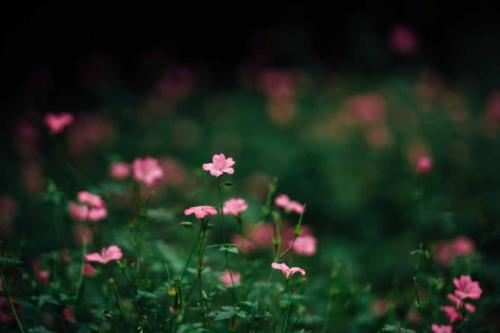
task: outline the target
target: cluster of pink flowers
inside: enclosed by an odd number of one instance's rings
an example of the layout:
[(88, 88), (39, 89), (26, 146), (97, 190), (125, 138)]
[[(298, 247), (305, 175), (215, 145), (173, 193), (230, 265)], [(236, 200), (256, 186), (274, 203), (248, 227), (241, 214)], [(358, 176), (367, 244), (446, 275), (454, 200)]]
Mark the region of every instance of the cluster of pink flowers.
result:
[[(248, 238), (245, 238), (240, 235), (234, 235), (231, 240), (242, 253), (249, 253), (253, 251), (272, 248), (273, 243), (274, 231), (272, 224), (263, 223), (254, 226)], [(311, 233), (309, 228), (303, 226), (301, 235), (294, 239), (294, 229), (284, 224), (283, 227), (283, 241), (282, 243), (284, 248), (291, 246), (294, 253), (306, 256), (313, 256), (317, 251), (317, 240)]]
[(441, 308), (447, 317), (450, 325), (432, 325), (432, 329), (434, 333), (453, 333), (453, 323), (462, 321), (465, 317), (465, 312), (473, 313), (477, 310), (474, 305), (466, 301), (467, 299), (476, 300), (481, 298), (482, 290), (478, 282), (472, 280), (470, 276), (463, 275), (453, 280), (454, 285), (456, 289), (453, 293), (448, 294), (448, 298), (452, 305), (446, 305)]
[(467, 256), (474, 252), (475, 247), (474, 242), (470, 239), (464, 236), (460, 236), (449, 242), (444, 241), (438, 242), (434, 251), (433, 256), (435, 261), (445, 266), (450, 265), (454, 258), (460, 256)]
[(122, 180), (128, 178), (132, 173), (135, 180), (140, 183), (144, 184), (148, 187), (153, 187), (161, 180), (164, 178), (164, 171), (157, 159), (150, 157), (136, 158), (131, 164), (124, 162), (115, 162), (110, 165), (109, 172), (111, 177), (116, 180)]
[(279, 194), (275, 199), (275, 205), (284, 209), (287, 211), (294, 212), (300, 215), (304, 213), (304, 205), (303, 205), (296, 201), (290, 199), (287, 195), (283, 194)]
[(82, 191), (78, 193), (78, 203), (71, 202), (69, 205), (70, 212), (72, 217), (76, 220), (81, 221), (89, 221), (96, 222), (103, 219), (107, 217), (107, 210), (103, 200), (98, 195), (92, 194), (86, 191)]
[(49, 129), (52, 135), (53, 134), (57, 134), (63, 131), (66, 127), (70, 125), (74, 122), (74, 118), (73, 115), (67, 112), (63, 112), (59, 114), (50, 113), (45, 116), (45, 123)]

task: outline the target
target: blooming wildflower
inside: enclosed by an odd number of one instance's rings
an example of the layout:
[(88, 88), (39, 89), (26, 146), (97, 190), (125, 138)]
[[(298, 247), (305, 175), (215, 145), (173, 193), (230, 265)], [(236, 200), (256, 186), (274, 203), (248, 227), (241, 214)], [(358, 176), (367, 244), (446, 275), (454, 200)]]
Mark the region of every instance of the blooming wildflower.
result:
[(107, 217), (107, 210), (103, 201), (100, 196), (96, 195), (90, 193), (85, 191), (78, 192), (78, 199), (79, 203), (74, 203), (72, 202), (69, 204), (70, 212), (73, 218), (80, 221), (84, 221), (88, 220), (94, 222), (101, 220)]
[(448, 306), (444, 306), (441, 308), (448, 318), (449, 322), (452, 323), (456, 321), (458, 321), (462, 319), (462, 315), (460, 313), (455, 307), (446, 305)]
[(284, 194), (280, 194), (275, 198), (275, 202), (276, 206), (280, 207), (288, 211), (294, 212), (298, 214), (303, 214), (304, 210), (304, 206), (298, 202), (296, 201), (291, 200), (288, 196)]
[(121, 180), (126, 178), (130, 175), (131, 169), (131, 168), (130, 164), (123, 162), (115, 162), (110, 165), (110, 171), (109, 169), (110, 175), (111, 177), (117, 180)]
[(197, 219), (202, 219), (206, 217), (208, 215), (215, 215), (217, 214), (217, 210), (212, 206), (194, 206), (189, 208), (185, 209), (184, 213), (186, 216), (194, 214)]
[(83, 271), (83, 275), (87, 277), (93, 276), (95, 275), (97, 271), (91, 264), (87, 263), (86, 262), (83, 266), (82, 271)]
[(465, 256), (469, 255), (470, 254), (474, 251), (475, 246), (473, 241), (463, 236), (459, 236), (461, 237), (457, 237), (452, 243), (452, 246), (454, 251), (456, 255)]
[(303, 235), (305, 236), (300, 236), (296, 238), (293, 242), (293, 246), (292, 248), (295, 253), (307, 256), (311, 256), (315, 254), (317, 250), (317, 241), (315, 237), (311, 235)]
[(158, 181), (163, 177), (164, 173), (157, 160), (151, 157), (146, 157), (142, 159), (138, 159), (134, 160), (133, 164), (133, 168), (134, 178), (139, 182), (143, 183), (149, 187), (151, 187)]
[(432, 328), (433, 333), (453, 333), (452, 326), (446, 325), (439, 325), (433, 324), (431, 328)]
[(61, 132), (68, 126), (74, 122), (74, 118), (73, 115), (67, 112), (61, 112), (63, 113), (57, 114), (50, 113), (45, 116), (45, 123), (48, 127), (51, 133), (52, 134), (56, 134)]
[(220, 153), (221, 154), (214, 154), (212, 158), (212, 163), (206, 163), (202, 165), (203, 170), (209, 171), (212, 176), (219, 177), (225, 173), (230, 174), (234, 174), (234, 169), (233, 167), (235, 163), (234, 159), (230, 157), (226, 158), (224, 154)]
[(86, 261), (93, 262), (101, 263), (102, 264), (106, 264), (111, 261), (117, 261), (121, 259), (122, 259), (123, 255), (121, 250), (118, 246), (114, 245), (112, 245), (107, 248), (102, 248), (101, 253), (92, 253), (85, 255), (85, 257)]
[(240, 198), (229, 198), (224, 204), (223, 209), (223, 213), (226, 215), (240, 215), (240, 213), (246, 210), (247, 210), (248, 206), (245, 200)]
[(293, 267), (289, 268), (286, 264), (282, 263), (272, 263), (272, 265), (271, 265), (273, 269), (281, 270), (285, 277), (287, 279), (291, 277), (297, 273), (299, 273), (304, 276), (306, 275), (306, 274), (305, 270), (299, 267)]
[(456, 278), (452, 281), (457, 289), (455, 291), (455, 295), (462, 300), (467, 298), (474, 299), (480, 299), (482, 291), (478, 282), (472, 280), (470, 276), (463, 275), (458, 278)]
[(222, 275), (219, 276), (219, 280), (227, 287), (236, 286), (240, 284), (241, 278), (241, 274), (237, 272), (230, 272), (229, 270), (225, 270)]

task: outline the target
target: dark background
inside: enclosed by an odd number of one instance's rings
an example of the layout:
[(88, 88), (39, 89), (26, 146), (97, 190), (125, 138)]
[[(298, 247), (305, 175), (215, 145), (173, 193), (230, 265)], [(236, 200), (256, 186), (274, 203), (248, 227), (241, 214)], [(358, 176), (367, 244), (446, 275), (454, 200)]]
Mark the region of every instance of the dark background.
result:
[(146, 52), (159, 52), (182, 64), (201, 65), (212, 73), (220, 85), (232, 81), (235, 68), (250, 55), (265, 55), (270, 64), (302, 67), (316, 65), (337, 70), (389, 71), (394, 69), (395, 60), (387, 51), (387, 35), (393, 25), (404, 22), (415, 29), (420, 45), (418, 54), (410, 60), (405, 60), (406, 64), (427, 66), (452, 79), (476, 80), (488, 90), (498, 86), (500, 50), (500, 30), (498, 2), (477, 1), (464, 4), (455, 1), (452, 5), (433, 1), (407, 1), (394, 4), (380, 1), (366, 1), (301, 5), (253, 2), (226, 4), (187, 2), (167, 2), (156, 6), (137, 3), (130, 5), (87, 2), (83, 4), (40, 4), (30, 7), (5, 8), (1, 12), (1, 52), (0, 56), (2, 108), (11, 108), (19, 105), (33, 69), (48, 69), (59, 87), (70, 88), (83, 58), (93, 53), (108, 56), (113, 62), (114, 73), (122, 83), (134, 85), (143, 79), (139, 65)]

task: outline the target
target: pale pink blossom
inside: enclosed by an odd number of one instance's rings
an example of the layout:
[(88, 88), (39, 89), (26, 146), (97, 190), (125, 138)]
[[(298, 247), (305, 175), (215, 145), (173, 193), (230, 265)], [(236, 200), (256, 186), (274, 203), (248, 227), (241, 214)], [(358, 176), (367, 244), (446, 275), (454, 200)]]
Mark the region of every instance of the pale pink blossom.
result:
[(214, 154), (212, 158), (212, 163), (205, 163), (202, 167), (204, 171), (209, 171), (212, 176), (219, 177), (225, 173), (230, 174), (234, 174), (234, 169), (233, 167), (235, 163), (234, 159), (230, 157), (226, 158), (224, 154), (220, 153), (221, 154)]
[(195, 206), (185, 209), (184, 213), (186, 216), (194, 214), (197, 219), (202, 219), (209, 215), (215, 215), (217, 214), (217, 210), (212, 206)]
[(473, 241), (468, 238), (463, 236), (459, 236), (452, 242), (452, 246), (455, 254), (461, 256), (466, 256), (470, 254), (474, 251), (475, 247), (475, 245)]
[(464, 306), (466, 310), (467, 311), (471, 313), (474, 313), (476, 311), (476, 307), (473, 305), (469, 303), (464, 303)]
[(304, 210), (304, 206), (298, 202), (296, 201), (291, 200), (288, 196), (284, 194), (280, 194), (275, 198), (275, 202), (276, 206), (280, 207), (288, 211), (294, 212), (300, 215), (303, 214)]
[(463, 275), (458, 278), (456, 278), (452, 281), (457, 289), (454, 292), (457, 297), (462, 300), (467, 298), (474, 299), (478, 299), (481, 297), (482, 291), (478, 282), (472, 280), (470, 276)]
[(452, 326), (446, 325), (439, 325), (433, 324), (431, 328), (432, 328), (433, 333), (453, 333)]
[(243, 211), (247, 210), (248, 206), (245, 200), (240, 198), (229, 198), (224, 204), (223, 209), (223, 213), (226, 215), (240, 215)]
[(87, 263), (86, 262), (83, 266), (82, 271), (84, 276), (88, 277), (93, 276), (97, 273), (97, 271), (91, 264)]
[(462, 315), (460, 313), (455, 307), (446, 305), (448, 306), (444, 306), (441, 308), (448, 318), (449, 322), (452, 323), (456, 321), (458, 321), (462, 319)]
[(304, 235), (296, 238), (293, 242), (293, 250), (295, 253), (307, 256), (311, 256), (315, 254), (317, 250), (317, 241), (315, 237), (311, 235)]
[(56, 134), (61, 132), (68, 126), (74, 122), (74, 118), (73, 115), (67, 112), (63, 112), (58, 114), (50, 113), (45, 116), (45, 123), (48, 127), (50, 131), (52, 134)]
[(66, 321), (73, 323), (75, 323), (75, 318), (74, 313), (72, 309), (73, 308), (67, 307), (63, 309), (63, 316)]
[(89, 221), (96, 222), (103, 219), (107, 217), (107, 210), (105, 206), (104, 202), (100, 196), (92, 194), (86, 191), (82, 191), (78, 193), (78, 203), (71, 202), (69, 205), (71, 216), (75, 219), (79, 221)]
[(299, 273), (304, 276), (306, 275), (306, 274), (305, 270), (299, 267), (293, 267), (289, 268), (286, 264), (282, 263), (272, 263), (272, 268), (275, 269), (282, 271), (282, 272), (286, 279), (290, 278), (291, 277), (297, 273)]
[(416, 165), (417, 172), (423, 174), (423, 173), (427, 173), (432, 170), (433, 164), (433, 158), (427, 155), (422, 155), (424, 156), (420, 156), (417, 160)]
[(230, 287), (239, 285), (241, 280), (241, 274), (237, 272), (233, 272), (228, 270), (225, 270), (222, 275), (219, 276), (219, 280), (227, 287)]
[(163, 177), (164, 173), (157, 160), (151, 157), (146, 157), (142, 159), (138, 159), (134, 160), (133, 164), (133, 168), (134, 178), (139, 182), (143, 183), (149, 187), (153, 186)]
[(121, 162), (115, 162), (110, 165), (110, 167), (109, 172), (111, 177), (117, 180), (122, 180), (126, 178), (130, 175), (131, 171), (131, 167), (129, 163)]
[(112, 245), (107, 248), (102, 248), (102, 249), (100, 253), (92, 253), (85, 255), (85, 257), (86, 261), (93, 262), (101, 263), (102, 264), (106, 264), (111, 261), (117, 261), (123, 258), (123, 254), (121, 250), (118, 246), (114, 245)]

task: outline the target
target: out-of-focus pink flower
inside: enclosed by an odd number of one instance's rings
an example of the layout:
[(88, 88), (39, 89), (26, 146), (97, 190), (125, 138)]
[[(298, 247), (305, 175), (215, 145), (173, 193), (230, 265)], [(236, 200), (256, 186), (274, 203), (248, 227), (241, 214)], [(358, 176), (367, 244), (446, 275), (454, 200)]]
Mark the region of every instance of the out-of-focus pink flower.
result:
[(233, 235), (231, 239), (231, 242), (237, 247), (239, 251), (246, 254), (254, 250), (255, 246), (250, 240), (244, 238), (240, 235)]
[(107, 217), (107, 210), (103, 201), (100, 196), (92, 194), (86, 191), (82, 191), (78, 193), (78, 199), (79, 203), (75, 203), (71, 202), (69, 205), (71, 216), (75, 219), (79, 221), (89, 221), (96, 222), (103, 219)]
[(453, 333), (452, 326), (446, 325), (438, 325), (434, 324), (431, 326), (433, 333)]
[(288, 196), (284, 194), (280, 194), (275, 198), (275, 202), (276, 206), (280, 207), (288, 211), (294, 212), (300, 215), (303, 214), (304, 210), (304, 206), (298, 202), (296, 201), (291, 200)]
[(22, 170), (22, 174), (25, 185), (29, 192), (34, 193), (38, 193), (42, 191), (44, 185), (44, 181), (42, 175), (42, 168), (40, 162), (37, 160), (28, 160), (23, 163)]
[(240, 215), (243, 211), (247, 210), (248, 206), (245, 200), (240, 198), (229, 198), (224, 204), (223, 209), (223, 213), (226, 215)]
[(68, 126), (74, 122), (74, 118), (73, 115), (67, 112), (63, 112), (58, 114), (50, 113), (45, 116), (45, 123), (48, 127), (50, 131), (52, 134), (56, 134), (61, 132)]
[(455, 307), (451, 306), (444, 306), (441, 308), (448, 318), (449, 322), (452, 323), (456, 321), (458, 321), (462, 319), (462, 315), (460, 313)]
[(217, 210), (212, 206), (194, 206), (189, 208), (185, 209), (184, 213), (186, 216), (194, 214), (197, 219), (202, 219), (206, 217), (208, 215), (215, 215), (217, 214)]
[(226, 158), (224, 154), (220, 153), (221, 154), (214, 154), (212, 158), (212, 163), (204, 163), (202, 167), (204, 171), (209, 171), (212, 176), (219, 177), (225, 173), (230, 174), (234, 174), (234, 169), (233, 167), (235, 163), (234, 159), (230, 157)]
[(427, 173), (432, 169), (433, 163), (432, 157), (426, 155), (424, 156), (420, 156), (417, 160), (416, 168), (418, 173), (424, 174), (422, 173)]
[(286, 279), (290, 278), (291, 277), (297, 273), (299, 273), (303, 276), (307, 275), (306, 274), (305, 270), (299, 267), (293, 267), (289, 268), (286, 264), (282, 263), (272, 263), (272, 268), (275, 269), (282, 271)]
[(455, 254), (461, 256), (466, 256), (470, 254), (474, 251), (475, 247), (475, 245), (473, 241), (468, 238), (463, 236), (459, 236), (453, 241), (451, 245)]
[(476, 311), (475, 306), (469, 303), (465, 302), (464, 301), (453, 294), (448, 294), (447, 296), (448, 298), (457, 309), (460, 309), (463, 305), (467, 311), (472, 313)]
[(37, 282), (41, 284), (45, 284), (48, 283), (50, 275), (49, 271), (45, 270), (40, 270), (36, 272), (36, 278)]
[(421, 319), (421, 317), (418, 311), (410, 311), (408, 314), (407, 318), (409, 322), (414, 324), (419, 322)]
[[(11, 310), (11, 307), (8, 300), (4, 297), (0, 297), (0, 322), (6, 323), (8, 324), (13, 323), (15, 319), (14, 315)], [(23, 312), (23, 308), (22, 307), (19, 303), (15, 302), (13, 302), (14, 307), (16, 312), (18, 316), (22, 316)]]
[(270, 98), (274, 100), (290, 99), (295, 95), (294, 82), (295, 81), (293, 75), (290, 73), (285, 71), (269, 69), (263, 72), (260, 78), (260, 87), (266, 94)]
[(236, 286), (240, 284), (241, 276), (241, 274), (237, 272), (233, 272), (228, 270), (225, 270), (222, 275), (219, 276), (219, 280), (227, 287), (232, 287), (233, 285)]
[(75, 323), (75, 318), (74, 313), (72, 309), (73, 308), (67, 307), (63, 309), (63, 316), (66, 321), (73, 323)]
[(260, 248), (260, 249), (268, 247), (272, 245), (274, 234), (274, 230), (272, 225), (267, 223), (257, 224), (253, 229), (253, 231), (250, 236), (250, 239), (253, 244), (255, 248)]
[(131, 168), (130, 164), (123, 162), (115, 162), (110, 165), (110, 167), (109, 172), (111, 177), (117, 180), (122, 180), (126, 178), (130, 175), (131, 169)]
[(86, 243), (91, 243), (93, 238), (93, 234), (91, 229), (83, 225), (79, 225), (74, 228), (74, 238), (76, 243), (80, 245)]
[(474, 313), (476, 311), (476, 307), (473, 305), (469, 303), (465, 303), (464, 306), (466, 310), (467, 311), (471, 313)]
[(123, 258), (123, 254), (121, 250), (118, 246), (114, 245), (112, 245), (107, 248), (102, 248), (101, 253), (92, 253), (85, 255), (85, 257), (86, 261), (93, 262), (101, 263), (102, 264), (106, 264), (111, 261), (117, 261)]
[(181, 186), (186, 180), (186, 173), (182, 165), (176, 160), (172, 158), (162, 158), (159, 162), (164, 172), (164, 176), (161, 181), (163, 183), (168, 185)]
[(463, 300), (467, 298), (474, 299), (480, 299), (482, 291), (478, 282), (472, 280), (470, 276), (466, 275), (463, 275), (458, 278), (454, 278), (453, 282), (456, 288), (455, 292), (454, 292), (457, 297)]
[(311, 235), (303, 235), (305, 236), (301, 236), (297, 237), (293, 243), (293, 250), (295, 253), (307, 256), (311, 256), (315, 254), (317, 250), (317, 241), (315, 237)]
[(138, 159), (134, 160), (133, 164), (133, 168), (134, 178), (139, 182), (141, 182), (150, 187), (154, 186), (159, 180), (163, 177), (164, 173), (157, 160), (151, 157), (146, 157), (142, 159)]
[(436, 246), (436, 247), (433, 253), (434, 260), (439, 263), (446, 266), (450, 264), (454, 256), (454, 252), (452, 247), (447, 243), (449, 242), (439, 242)]
[(111, 121), (100, 114), (82, 114), (74, 125), (69, 128), (67, 134), (69, 151), (72, 156), (80, 156), (90, 150), (98, 146), (103, 146), (112, 143), (112, 138), (114, 137), (115, 131), (113, 124)]
[(95, 275), (97, 271), (91, 264), (87, 263), (86, 262), (83, 266), (82, 271), (83, 271), (83, 275), (87, 277), (93, 276)]
[(382, 299), (378, 299), (373, 302), (371, 307), (372, 311), (375, 316), (380, 317), (386, 314), (389, 309), (390, 303), (390, 301), (385, 298), (380, 298)]
[(17, 122), (14, 135), (15, 139), (14, 140), (17, 150), (20, 156), (25, 159), (33, 159), (37, 156), (38, 151), (37, 147), (39, 139), (39, 130), (37, 126), (35, 126), (33, 122), (26, 118), (22, 118)]
[(370, 128), (366, 134), (366, 139), (369, 145), (373, 147), (382, 147), (387, 145), (390, 141), (391, 136), (389, 130), (384, 126), (377, 126), (373, 128)]
[(357, 95), (351, 98), (348, 102), (347, 106), (359, 123), (364, 124), (373, 124), (378, 123), (384, 119), (386, 111), (386, 104), (384, 98), (380, 95), (375, 93), (371, 94)]
[(405, 25), (395, 25), (391, 31), (390, 36), (390, 40), (391, 46), (395, 52), (400, 54), (407, 55), (415, 53), (418, 47), (417, 39), (413, 30), (409, 27)]

